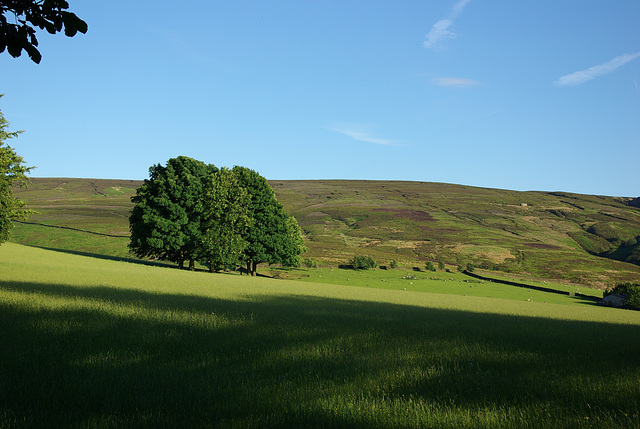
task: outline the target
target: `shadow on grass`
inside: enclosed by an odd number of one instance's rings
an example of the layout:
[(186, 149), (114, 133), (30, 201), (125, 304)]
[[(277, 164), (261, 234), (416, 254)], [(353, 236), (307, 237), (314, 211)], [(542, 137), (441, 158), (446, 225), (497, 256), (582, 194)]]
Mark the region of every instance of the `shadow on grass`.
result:
[[(178, 269), (178, 266), (174, 263), (165, 261), (153, 260), (147, 260), (130, 257), (122, 257), (74, 250), (48, 247), (42, 246), (28, 246), (72, 255), (83, 256), (97, 259), (130, 263), (134, 264)], [(234, 271), (246, 275), (247, 272), (246, 268), (239, 267)], [(196, 267), (191, 271), (202, 272), (209, 272), (209, 270), (205, 268), (200, 268)], [(270, 276), (258, 273), (257, 276), (270, 278)], [(220, 272), (215, 274), (221, 274)]]
[(529, 426), (575, 426), (576, 419), (607, 420), (612, 426), (631, 427), (640, 423), (637, 406), (640, 389), (640, 345), (637, 326), (507, 316), (315, 297), (287, 296), (256, 296), (236, 301), (176, 294), (157, 294), (106, 287), (79, 287), (34, 283), (4, 282), (0, 291), (14, 298), (0, 302), (0, 427), (368, 427), (419, 427), (426, 420), (439, 427), (462, 426), (456, 414), (483, 413), (489, 408), (517, 411), (503, 423), (508, 427), (525, 420)]

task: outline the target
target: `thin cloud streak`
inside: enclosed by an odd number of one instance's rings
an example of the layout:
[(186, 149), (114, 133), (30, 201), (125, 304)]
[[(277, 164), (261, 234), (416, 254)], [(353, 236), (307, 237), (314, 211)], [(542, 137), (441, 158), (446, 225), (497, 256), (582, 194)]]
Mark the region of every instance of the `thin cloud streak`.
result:
[(471, 0), (461, 0), (455, 4), (452, 10), (452, 18), (455, 18), (459, 16), (463, 11), (465, 7)]
[(626, 54), (616, 57), (609, 61), (586, 69), (562, 76), (558, 80), (553, 83), (557, 86), (576, 86), (587, 82), (600, 76), (608, 74), (620, 67), (640, 56), (640, 51), (633, 54)]
[(471, 79), (450, 77), (443, 77), (439, 78), (436, 78), (431, 81), (438, 86), (447, 87), (455, 87), (459, 88), (475, 86), (480, 85), (480, 82)]
[(423, 44), (425, 48), (430, 49), (442, 47), (442, 41), (455, 38), (455, 33), (447, 29), (453, 24), (453, 21), (449, 19), (444, 19), (435, 23), (432, 28), (430, 32), (426, 35), (426, 39)]
[(436, 22), (432, 27), (430, 31), (426, 36), (426, 40), (424, 41), (423, 46), (428, 49), (442, 48), (444, 41), (455, 38), (456, 34), (448, 29), (453, 25), (455, 19), (462, 13), (465, 7), (471, 0), (459, 0), (453, 7), (449, 16)]
[(329, 128), (330, 130), (347, 136), (358, 141), (379, 145), (397, 146), (401, 141), (396, 140), (381, 138), (374, 135), (369, 131), (367, 130), (367, 126), (359, 124), (343, 124), (345, 125)]

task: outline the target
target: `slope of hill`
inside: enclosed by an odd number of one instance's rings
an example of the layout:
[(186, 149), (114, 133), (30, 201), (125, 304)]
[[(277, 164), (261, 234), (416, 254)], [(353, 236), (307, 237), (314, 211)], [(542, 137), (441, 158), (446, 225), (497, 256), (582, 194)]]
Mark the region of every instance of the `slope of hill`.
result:
[[(306, 255), (329, 264), (342, 264), (355, 254), (372, 255), (382, 266), (394, 259), (405, 265), (423, 267), (426, 260), (441, 260), (448, 264), (473, 264), (484, 269), (561, 279), (603, 287), (622, 280), (640, 280), (640, 266), (631, 264), (640, 260), (640, 209), (631, 205), (631, 199), (563, 193), (522, 192), (445, 184), (416, 182), (327, 180), (323, 181), (270, 181), (278, 198), (297, 220), (303, 230), (309, 251)], [(38, 212), (28, 223), (17, 224), (12, 242), (121, 257), (127, 257), (129, 200), (141, 182), (121, 180), (60, 179), (34, 179), (28, 190), (16, 190), (17, 195)]]

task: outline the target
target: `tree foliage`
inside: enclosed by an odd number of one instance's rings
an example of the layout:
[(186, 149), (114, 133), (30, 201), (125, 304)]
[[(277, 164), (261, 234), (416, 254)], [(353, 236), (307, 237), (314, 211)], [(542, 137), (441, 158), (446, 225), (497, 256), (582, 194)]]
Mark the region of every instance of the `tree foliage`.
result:
[(627, 300), (626, 305), (630, 308), (640, 310), (640, 284), (636, 283), (626, 282), (617, 284), (614, 288), (609, 288), (603, 293), (604, 297), (612, 294), (627, 295)]
[(130, 216), (130, 226), (131, 238), (129, 246), (130, 250), (139, 257), (151, 257), (175, 262), (182, 268), (185, 261), (189, 261), (189, 268), (192, 269), (201, 249), (202, 232), (204, 183), (209, 175), (216, 171), (215, 167), (188, 157), (182, 156), (168, 160), (166, 167), (158, 164), (151, 167), (149, 171), (150, 178), (146, 180), (142, 186), (136, 190), (136, 195), (132, 197), (134, 207)]
[(204, 205), (203, 220), (201, 224), (203, 230), (202, 237), (202, 246), (200, 250), (200, 259), (210, 267), (210, 271), (218, 271), (227, 267), (239, 265), (242, 252), (248, 244), (243, 236), (252, 224), (252, 220), (248, 214), (249, 195), (245, 189), (241, 187), (237, 179), (231, 170), (224, 168), (211, 174), (205, 183)]
[(130, 218), (131, 239), (129, 247), (137, 256), (157, 258), (177, 262), (182, 269), (184, 261), (189, 260), (189, 267), (193, 268), (196, 260), (206, 264), (214, 271), (237, 265), (246, 264), (248, 274), (256, 275), (257, 264), (263, 263), (300, 266), (299, 256), (306, 251), (299, 226), (293, 217), (286, 214), (267, 181), (255, 171), (243, 167), (225, 168), (219, 169), (187, 157), (178, 157), (167, 162), (167, 166), (157, 165), (150, 168), (150, 176), (132, 198), (134, 205)]
[(299, 255), (305, 252), (301, 231), (294, 218), (286, 214), (281, 204), (277, 200), (274, 192), (266, 179), (253, 170), (245, 167), (236, 166), (232, 169), (240, 183), (248, 192), (250, 196), (250, 202), (248, 206), (249, 215), (253, 221), (251, 228), (247, 229), (244, 235), (247, 245), (243, 252), (243, 258), (246, 264), (248, 273), (255, 276), (257, 265), (261, 263), (278, 264), (285, 266), (300, 266)]
[(314, 259), (310, 258), (306, 257), (308, 258), (304, 258), (303, 263), (306, 268), (318, 268), (318, 262)]
[(40, 63), (42, 56), (37, 48), (36, 27), (51, 34), (55, 34), (64, 30), (64, 34), (68, 37), (74, 37), (78, 32), (86, 33), (88, 29), (86, 22), (79, 18), (74, 13), (67, 11), (69, 5), (66, 0), (0, 0), (0, 52), (7, 50), (12, 57), (19, 57), (24, 49), (34, 63)]
[(356, 255), (349, 261), (349, 265), (351, 265), (354, 269), (359, 270), (373, 269), (378, 266), (376, 262), (372, 257), (368, 256)]
[(33, 212), (26, 209), (23, 201), (13, 196), (13, 190), (14, 186), (18, 186), (22, 187), (27, 185), (29, 181), (26, 175), (33, 167), (26, 167), (23, 158), (16, 153), (15, 150), (6, 143), (7, 140), (17, 137), (22, 131), (17, 131), (11, 132), (7, 129), (10, 124), (5, 118), (0, 109), (0, 244), (4, 242), (9, 238), (10, 232), (13, 226), (12, 219), (23, 219)]

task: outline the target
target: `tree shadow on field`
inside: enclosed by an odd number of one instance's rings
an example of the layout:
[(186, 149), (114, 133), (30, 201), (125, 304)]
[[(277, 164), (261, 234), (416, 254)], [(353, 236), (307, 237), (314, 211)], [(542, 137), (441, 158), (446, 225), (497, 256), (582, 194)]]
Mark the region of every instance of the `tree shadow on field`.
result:
[[(10, 297), (0, 303), (0, 427), (275, 427), (373, 427), (420, 426), (419, 421), (401, 414), (384, 423), (365, 410), (378, 407), (390, 410), (397, 404), (413, 413), (430, 406), (477, 413), (489, 407), (522, 409), (518, 418), (548, 426), (558, 422), (538, 411), (548, 405), (568, 416), (591, 416), (592, 421), (610, 410), (628, 414), (629, 426), (640, 423), (637, 410), (640, 343), (636, 326), (509, 316), (294, 295), (244, 297), (236, 301), (178, 294), (158, 294), (106, 287), (80, 287), (34, 283), (1, 283), (0, 294)], [(332, 409), (334, 403), (343, 404), (342, 414)], [(635, 381), (623, 381), (624, 374)]]

